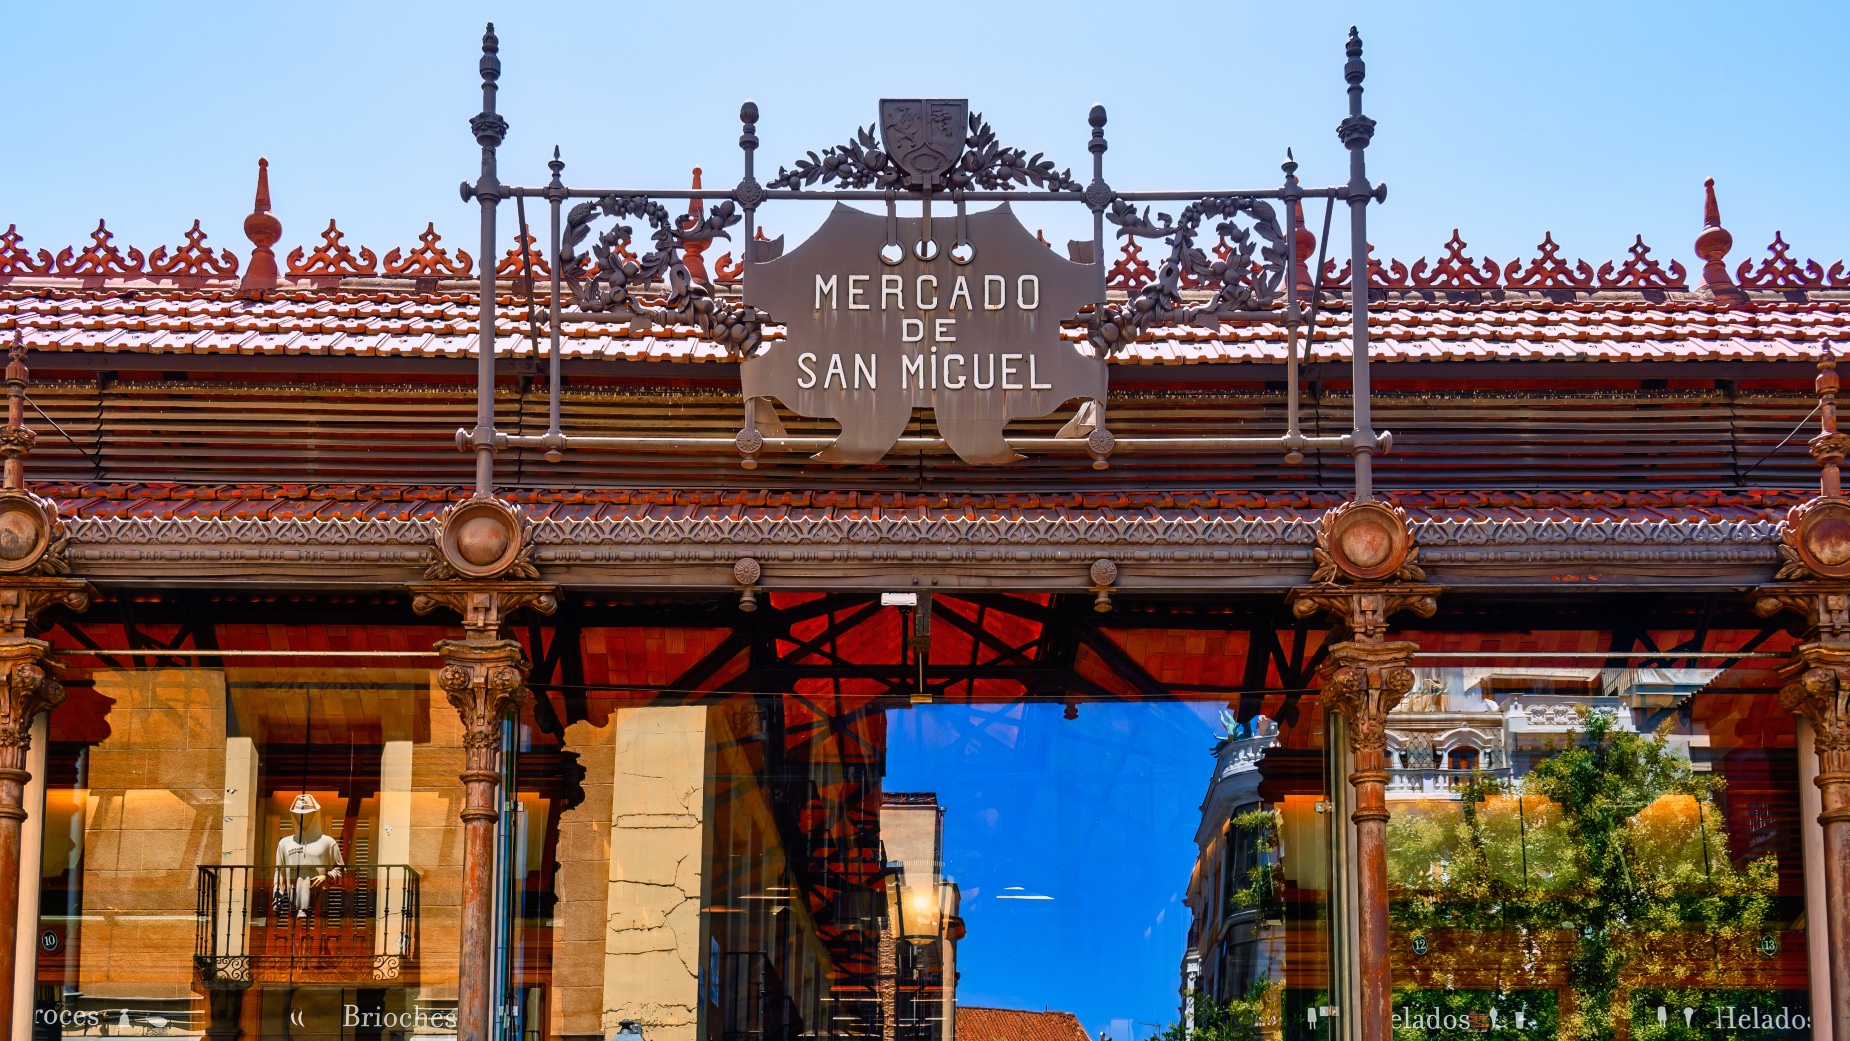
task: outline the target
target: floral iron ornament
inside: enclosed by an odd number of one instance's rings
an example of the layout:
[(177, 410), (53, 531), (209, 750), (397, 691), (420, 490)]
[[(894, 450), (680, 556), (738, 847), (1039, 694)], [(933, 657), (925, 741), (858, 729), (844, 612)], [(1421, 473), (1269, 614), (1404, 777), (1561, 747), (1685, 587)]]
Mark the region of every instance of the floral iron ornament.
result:
[(1406, 511), (1398, 506), (1378, 501), (1351, 502), (1333, 508), (1319, 525), (1313, 557), (1316, 568), (1312, 576), (1312, 583), (1375, 581), (1423, 582), (1427, 575), (1417, 563), (1418, 547), (1413, 545)]
[(1347, 502), (1328, 511), (1318, 524), (1311, 586), (1292, 592), (1294, 615), (1305, 619), (1321, 612), (1333, 616), (1338, 628), (1364, 644), (1384, 639), (1389, 616), (1405, 611), (1424, 619), (1436, 614), (1438, 587), (1423, 585), (1427, 577), (1418, 560), (1405, 510), (1392, 504), (1370, 500)]
[[(1085, 189), (1067, 170), (1059, 170), (1039, 152), (1029, 156), (1023, 148), (1002, 146), (981, 113), (968, 113), (966, 100), (882, 100), (879, 138), (873, 126), (858, 130), (852, 140), (796, 161), (791, 168), (781, 168), (766, 187), (798, 189), (822, 183), (853, 189), (934, 190), (1011, 190), (1018, 185), (1078, 194)], [(967, 134), (958, 141), (952, 117), (967, 126)]]
[[(728, 236), (726, 230), (742, 219), (731, 199), (713, 206), (704, 218), (671, 213), (664, 205), (639, 195), (608, 195), (573, 207), (564, 226), (560, 258), (561, 273), (581, 310), (631, 318), (659, 327), (692, 326), (736, 359), (751, 355), (761, 341), (765, 316), (750, 306), (733, 303), (716, 295), (711, 284), (695, 281), (682, 257), (688, 245)], [(654, 249), (637, 258), (629, 251), (634, 229), (621, 221), (627, 217), (648, 222)], [(589, 259), (578, 251), (596, 220), (607, 217), (619, 220), (593, 242)], [(662, 286), (666, 295), (646, 299), (638, 294), (653, 283)]]
[[(1237, 196), (1214, 196), (1189, 204), (1177, 217), (1138, 209), (1123, 199), (1113, 200), (1105, 216), (1123, 238), (1161, 238), (1171, 248), (1152, 281), (1132, 293), (1124, 304), (1105, 304), (1090, 318), (1088, 340), (1106, 355), (1122, 351), (1153, 326), (1216, 326), (1239, 316), (1239, 312), (1271, 308), (1279, 302), (1290, 254), (1273, 206), (1260, 199)], [(1195, 244), (1204, 221), (1219, 218), (1215, 230), (1227, 244), (1226, 256), (1212, 256)], [(1213, 294), (1207, 302), (1189, 306), (1180, 295), (1186, 283), (1211, 289)], [(1249, 217), (1251, 228), (1240, 227), (1233, 219)]]
[(478, 496), (450, 505), (432, 525), (431, 538), (435, 551), (425, 575), (426, 581), (503, 579), (532, 580), (541, 577), (532, 561), (534, 546), (529, 518), (501, 498)]

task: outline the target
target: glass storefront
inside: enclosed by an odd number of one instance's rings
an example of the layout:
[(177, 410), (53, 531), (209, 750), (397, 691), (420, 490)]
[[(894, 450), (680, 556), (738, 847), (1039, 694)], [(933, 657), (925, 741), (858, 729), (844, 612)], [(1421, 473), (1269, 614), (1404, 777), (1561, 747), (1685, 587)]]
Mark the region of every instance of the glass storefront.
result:
[[(1066, 1016), (1060, 1028), (1119, 1041), (1342, 1038), (1353, 849), (1346, 842), (1346, 767), (1326, 752), (1340, 745), (1312, 692), (1234, 698), (1039, 697), (968, 682), (918, 704), (836, 681), (802, 680), (796, 693), (690, 696), (579, 686), (547, 691), (506, 727), (505, 799), (496, 876), (498, 995), (509, 1038), (605, 1038), (625, 1030), (651, 1041), (753, 1041), (830, 1037), (920, 1041), (997, 1041), (997, 1015)], [(34, 1020), (36, 1037), (439, 1038), (455, 1036), (462, 873), (462, 727), (427, 668), (300, 665), (73, 670), (33, 764), (44, 780)], [(1389, 865), (1396, 1038), (1763, 1038), (1807, 1035), (1810, 1021), (1800, 767), (1793, 718), (1766, 695), (1703, 692), (1706, 674), (1429, 670), (1389, 722)]]

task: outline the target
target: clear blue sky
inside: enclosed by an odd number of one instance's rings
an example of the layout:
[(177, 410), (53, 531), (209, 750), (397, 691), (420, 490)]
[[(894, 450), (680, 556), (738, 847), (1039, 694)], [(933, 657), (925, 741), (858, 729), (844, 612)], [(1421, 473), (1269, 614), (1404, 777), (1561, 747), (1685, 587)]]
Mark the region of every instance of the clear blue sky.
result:
[[(0, 224), (17, 221), (30, 246), (65, 246), (106, 216), (124, 244), (176, 243), (193, 218), (242, 253), (256, 155), (270, 156), (284, 248), (312, 239), (329, 217), (382, 254), (434, 221), (452, 245), (474, 233), (454, 186), (477, 171), (466, 119), (478, 109), (475, 62), (482, 21), (498, 21), (505, 65), (501, 107), (511, 124), (503, 177), (539, 181), (553, 143), (563, 145), (573, 180), (602, 185), (681, 184), (696, 163), (721, 185), (737, 180), (736, 107), (748, 95), (763, 107), (761, 157), (772, 167), (871, 122), (879, 96), (969, 96), (1009, 142), (1082, 166), (1088, 105), (1101, 100), (1111, 109), (1109, 179), (1120, 187), (1273, 185), (1284, 147), (1295, 146), (1307, 181), (1331, 183), (1346, 175), (1333, 127), (1342, 114), (1341, 41), (1349, 24), (1360, 23), (1369, 50), (1368, 111), (1380, 123), (1370, 171), (1392, 189), (1372, 234), (1382, 252), (1408, 259), (1434, 254), (1455, 225), (1481, 251), (1503, 259), (1531, 249), (1545, 231), (1597, 266), (1642, 233), (1661, 255), (1690, 260), (1703, 176), (1716, 176), (1739, 260), (1781, 228), (1800, 254), (1828, 262), (1850, 252), (1850, 210), (1841, 202), (1847, 146), (1837, 105), (1850, 6), (1838, 4), (1419, 3), (989, 3), (973, 8), (895, 4), (736, 4), (716, 0), (695, 4), (9, 4), (5, 10), (7, 142), (0, 168)], [(800, 232), (810, 217), (767, 215), (772, 231)], [(1054, 237), (1071, 230), (1056, 217), (1025, 216)]]
[(960, 884), (968, 933), (959, 948), (959, 1002), (970, 1005), (1073, 1011), (1094, 1038), (1103, 1029), (1116, 1041), (1139, 1041), (1176, 1018), (1180, 972), (1189, 923), (1185, 892), (1195, 855), (1194, 836), (1213, 763), (1212, 750), (1220, 704), (1198, 703), (1087, 704), (1071, 722), (1062, 718), (1062, 705), (926, 706), (888, 713), (888, 791), (934, 791), (944, 809), (944, 871)]

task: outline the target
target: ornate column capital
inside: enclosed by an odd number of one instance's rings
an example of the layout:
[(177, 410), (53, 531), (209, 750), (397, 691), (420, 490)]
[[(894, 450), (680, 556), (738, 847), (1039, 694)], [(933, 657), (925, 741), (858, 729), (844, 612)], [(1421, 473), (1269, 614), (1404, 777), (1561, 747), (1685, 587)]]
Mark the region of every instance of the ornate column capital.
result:
[[(23, 636), (0, 636), (0, 776), (12, 771), (23, 773), (33, 720), (41, 712), (49, 711), (64, 701), (65, 692), (55, 677), (57, 667), (53, 658), (51, 645), (45, 641)], [(24, 810), (0, 800), (0, 816), (24, 816)]]
[(435, 647), (445, 663), (438, 671), (438, 682), (452, 706), (456, 708), (470, 734), (489, 727), (508, 713), (518, 709), (531, 697), (523, 683), (529, 666), (520, 643), (512, 640), (485, 642), (444, 640)]
[(1831, 756), (1843, 757), (1841, 765), (1850, 767), (1850, 649), (1813, 642), (1796, 649), (1794, 660), (1782, 668), (1780, 676), (1787, 681), (1779, 693), (1781, 706), (1806, 717), (1813, 726), (1815, 749), (1827, 762)]
[(1411, 642), (1358, 643), (1345, 641), (1332, 646), (1319, 672), (1323, 682), (1322, 704), (1350, 721), (1350, 742), (1359, 759), (1371, 755), (1378, 761), (1386, 749), (1385, 723), (1388, 715), (1411, 689), (1415, 678), (1409, 662), (1419, 646)]
[(437, 672), (437, 683), (463, 723), (464, 771), (459, 775), (469, 791), (462, 819), (493, 820), (496, 815), (491, 793), (500, 776), (498, 757), (502, 747), (502, 719), (519, 710), (531, 697), (524, 683), (529, 666), (520, 643), (512, 640), (444, 640), (435, 646), (444, 663)]
[(56, 606), (63, 606), (79, 612), (87, 608), (93, 589), (84, 580), (56, 577), (0, 578), (0, 639), (12, 637), (24, 638), (27, 629), (44, 610)]

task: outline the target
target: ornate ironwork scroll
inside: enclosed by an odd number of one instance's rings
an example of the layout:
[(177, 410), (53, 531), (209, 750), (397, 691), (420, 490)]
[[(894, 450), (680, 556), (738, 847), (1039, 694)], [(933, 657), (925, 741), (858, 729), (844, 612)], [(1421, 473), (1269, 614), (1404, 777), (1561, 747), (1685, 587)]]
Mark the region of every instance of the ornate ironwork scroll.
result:
[[(640, 195), (610, 195), (573, 206), (565, 223), (559, 259), (561, 275), (569, 285), (577, 308), (589, 312), (607, 313), (667, 327), (692, 326), (738, 358), (752, 353), (762, 338), (763, 315), (754, 308), (720, 298), (711, 284), (694, 281), (682, 257), (689, 244), (710, 242), (713, 238), (731, 238), (726, 230), (742, 219), (731, 199), (712, 206), (704, 218), (673, 214), (663, 205)], [(629, 249), (635, 231), (624, 218), (647, 220), (654, 249), (638, 257)], [(589, 259), (578, 251), (599, 218), (617, 218), (617, 222), (593, 240)], [(659, 285), (665, 294), (653, 299), (640, 295), (645, 287)]]
[[(1178, 217), (1158, 212), (1153, 220), (1148, 206), (1141, 211), (1120, 197), (1113, 200), (1105, 216), (1123, 238), (1160, 238), (1171, 248), (1153, 280), (1131, 294), (1124, 304), (1102, 304), (1088, 322), (1090, 342), (1107, 354), (1119, 352), (1154, 325), (1218, 325), (1238, 312), (1270, 308), (1279, 304), (1290, 253), (1273, 205), (1261, 199), (1229, 195), (1204, 198), (1185, 207)], [(1204, 221), (1220, 218), (1214, 229), (1229, 248), (1225, 256), (1212, 256), (1195, 244)], [(1188, 305), (1180, 295), (1185, 283), (1211, 288), (1213, 295), (1206, 303)], [(1234, 218), (1248, 217), (1251, 227), (1241, 227)]]

